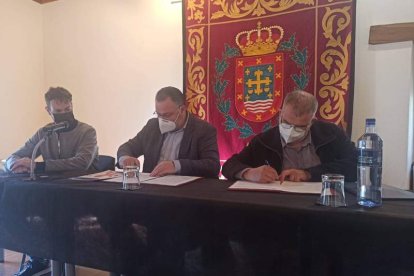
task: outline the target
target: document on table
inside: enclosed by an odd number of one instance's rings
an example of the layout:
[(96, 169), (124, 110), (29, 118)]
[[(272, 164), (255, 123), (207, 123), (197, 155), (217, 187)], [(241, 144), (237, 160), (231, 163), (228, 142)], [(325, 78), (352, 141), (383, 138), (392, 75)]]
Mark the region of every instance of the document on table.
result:
[[(141, 173), (139, 174), (140, 182), (143, 184), (166, 185), (164, 186), (177, 186), (194, 181), (202, 177), (185, 176), (177, 175), (169, 175), (161, 177), (153, 177), (148, 173)], [(105, 180), (103, 181), (111, 182), (115, 182), (122, 183), (122, 174), (120, 177), (113, 178), (111, 179)]]
[(292, 193), (315, 194), (320, 194), (322, 185), (321, 182), (298, 182), (284, 181), (281, 185), (279, 181), (275, 181), (270, 183), (258, 183), (246, 181), (237, 181), (227, 189), (232, 190), (240, 190), (263, 191), (268, 191), (283, 192)]
[(107, 170), (105, 171), (92, 174), (85, 175), (71, 178), (73, 180), (96, 180), (96, 181), (100, 180), (104, 180), (109, 179), (116, 178), (120, 176), (122, 177), (122, 173), (110, 170)]
[(140, 181), (144, 184), (153, 184), (160, 185), (173, 186), (177, 186), (194, 181), (201, 178), (201, 177), (188, 176), (174, 175), (166, 175), (168, 176), (158, 177), (144, 181)]
[[(414, 200), (414, 192), (401, 189), (388, 185), (384, 184), (382, 186), (382, 199), (387, 200), (387, 199), (392, 200), (406, 200), (406, 199), (410, 200)], [(345, 185), (345, 190), (350, 193), (357, 195), (357, 184), (353, 182), (353, 185)]]
[[(144, 173), (140, 172), (139, 175), (140, 182), (143, 182), (152, 179), (156, 178), (157, 177), (153, 177), (148, 173)], [(105, 180), (103, 180), (107, 182), (111, 182), (122, 183), (123, 181), (123, 176), (121, 171), (118, 177), (117, 177)]]
[(388, 185), (385, 185), (385, 183), (382, 187), (382, 198), (385, 199), (414, 199), (414, 193), (410, 191), (404, 190)]

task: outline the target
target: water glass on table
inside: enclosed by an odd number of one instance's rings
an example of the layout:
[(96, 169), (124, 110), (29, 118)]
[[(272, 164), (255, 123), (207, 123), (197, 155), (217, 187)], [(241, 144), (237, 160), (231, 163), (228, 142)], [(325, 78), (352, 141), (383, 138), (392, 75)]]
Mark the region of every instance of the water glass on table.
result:
[(123, 184), (122, 189), (125, 190), (136, 190), (140, 188), (139, 170), (139, 166), (124, 166), (123, 169)]
[(346, 203), (344, 189), (344, 176), (339, 174), (323, 174), (322, 177), (322, 188), (320, 197), (317, 202), (317, 204), (332, 207), (345, 207)]

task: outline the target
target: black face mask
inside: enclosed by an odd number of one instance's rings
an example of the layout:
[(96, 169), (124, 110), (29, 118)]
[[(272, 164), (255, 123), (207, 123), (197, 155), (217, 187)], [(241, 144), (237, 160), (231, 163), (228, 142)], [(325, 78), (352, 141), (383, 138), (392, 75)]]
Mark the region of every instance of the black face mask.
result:
[(69, 123), (69, 127), (63, 131), (62, 132), (70, 131), (71, 130), (75, 128), (77, 124), (77, 120), (75, 119), (72, 111), (68, 111), (70, 112), (60, 113), (53, 113), (54, 122), (56, 123), (60, 123), (66, 121)]

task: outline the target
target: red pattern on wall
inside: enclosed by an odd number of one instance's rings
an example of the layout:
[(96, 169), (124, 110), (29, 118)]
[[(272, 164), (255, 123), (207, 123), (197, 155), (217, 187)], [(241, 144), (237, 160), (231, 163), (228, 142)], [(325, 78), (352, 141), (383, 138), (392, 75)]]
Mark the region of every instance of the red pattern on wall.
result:
[(185, 0), (183, 5), (184, 13), (185, 55), (184, 68), (185, 82), (184, 86), (188, 109), (192, 113), (216, 126), (221, 160), (225, 160), (240, 150), (257, 134), (276, 125), (282, 101), (286, 94), (296, 89), (301, 89), (313, 94), (317, 97), (319, 104), (317, 115), (319, 119), (332, 122), (351, 132), (353, 94), (354, 26), (355, 0), (287, 0), (283, 1), (251, 0)]

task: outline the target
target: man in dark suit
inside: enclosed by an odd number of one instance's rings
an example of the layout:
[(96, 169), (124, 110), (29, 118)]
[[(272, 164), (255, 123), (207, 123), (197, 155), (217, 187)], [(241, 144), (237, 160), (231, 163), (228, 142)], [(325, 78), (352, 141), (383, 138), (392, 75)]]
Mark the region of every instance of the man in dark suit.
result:
[[(120, 146), (117, 153), (119, 167), (134, 165), (139, 166), (138, 156), (144, 155), (143, 172), (148, 172), (152, 176), (162, 176), (172, 174), (218, 178), (220, 167), (216, 133), (216, 129), (208, 123), (195, 117), (186, 111), (184, 96), (179, 89), (172, 87), (164, 87), (157, 92), (155, 99), (155, 106), (157, 118), (150, 119), (140, 132), (136, 136)], [(148, 261), (146, 265), (150, 275), (184, 275), (184, 251), (191, 249), (180, 245), (189, 244), (204, 246), (208, 238), (198, 236), (192, 237), (190, 228), (181, 228), (172, 224), (167, 226), (155, 219), (144, 226), (148, 229), (148, 243), (147, 251)]]
[(195, 117), (186, 111), (183, 94), (179, 89), (172, 87), (164, 87), (157, 92), (155, 102), (155, 107), (158, 118), (151, 118), (144, 127), (136, 136), (120, 146), (117, 153), (119, 166), (121, 167), (129, 165), (140, 165), (137, 157), (144, 155), (144, 159), (143, 172), (151, 173), (152, 176), (161, 176), (173, 174), (197, 176), (217, 178), (220, 168), (219, 158), (216, 134), (216, 129), (208, 123)]

